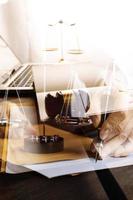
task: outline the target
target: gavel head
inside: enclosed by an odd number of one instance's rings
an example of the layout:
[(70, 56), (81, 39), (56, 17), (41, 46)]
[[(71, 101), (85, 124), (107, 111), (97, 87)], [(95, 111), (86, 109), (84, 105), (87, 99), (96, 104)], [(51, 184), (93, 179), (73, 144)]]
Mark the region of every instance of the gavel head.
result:
[(56, 95), (57, 96), (54, 96), (50, 94), (48, 94), (45, 98), (45, 107), (47, 115), (51, 118), (56, 118), (54, 117), (58, 114), (60, 114), (62, 108), (64, 103), (64, 98), (62, 93), (61, 92), (57, 92)]
[(79, 116), (80, 111), (82, 116), (89, 110), (90, 106), (90, 99), (88, 93), (85, 91), (80, 90), (75, 93), (75, 92), (72, 94), (68, 94), (68, 93), (63, 95), (61, 92), (57, 92), (55, 96), (54, 96), (49, 93), (45, 98), (45, 107), (47, 115), (51, 118), (54, 118), (59, 114), (72, 117), (73, 115), (72, 111), (74, 110), (74, 117), (79, 117)]

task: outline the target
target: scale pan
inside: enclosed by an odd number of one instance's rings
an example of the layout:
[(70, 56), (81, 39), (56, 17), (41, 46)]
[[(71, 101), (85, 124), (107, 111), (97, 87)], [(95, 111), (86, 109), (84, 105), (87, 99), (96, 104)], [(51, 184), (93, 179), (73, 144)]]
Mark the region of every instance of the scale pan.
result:
[(57, 51), (59, 49), (57, 48), (47, 48), (43, 51)]
[(70, 54), (83, 54), (83, 51), (80, 49), (71, 49), (67, 52)]

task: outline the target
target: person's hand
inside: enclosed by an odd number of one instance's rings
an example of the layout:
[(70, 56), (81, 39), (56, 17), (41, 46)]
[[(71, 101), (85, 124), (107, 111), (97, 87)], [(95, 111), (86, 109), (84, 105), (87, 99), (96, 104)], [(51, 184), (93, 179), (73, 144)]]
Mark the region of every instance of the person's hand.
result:
[[(110, 156), (117, 157), (127, 156), (129, 154), (133, 152), (133, 111), (129, 111), (127, 112), (119, 112), (110, 114), (106, 121), (103, 124), (100, 131), (100, 137), (103, 141), (103, 148), (100, 156), (103, 158), (104, 158), (110, 155)], [(94, 145), (96, 148), (96, 144), (94, 140)]]

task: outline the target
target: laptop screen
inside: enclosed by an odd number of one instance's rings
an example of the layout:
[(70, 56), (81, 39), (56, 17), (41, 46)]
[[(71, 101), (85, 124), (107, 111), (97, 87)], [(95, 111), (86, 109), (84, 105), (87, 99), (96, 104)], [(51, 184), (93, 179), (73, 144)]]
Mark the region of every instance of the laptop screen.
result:
[(0, 38), (0, 70), (7, 71), (7, 70), (12, 68), (12, 67), (16, 65), (20, 65), (20, 62), (9, 48), (5, 42)]

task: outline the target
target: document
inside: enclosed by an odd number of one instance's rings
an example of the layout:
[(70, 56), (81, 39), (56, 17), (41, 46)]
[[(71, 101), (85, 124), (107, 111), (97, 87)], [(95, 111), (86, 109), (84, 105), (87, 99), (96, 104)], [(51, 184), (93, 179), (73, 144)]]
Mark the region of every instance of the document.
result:
[(51, 178), (66, 175), (77, 173), (80, 173), (92, 171), (105, 169), (110, 168), (114, 168), (119, 167), (128, 166), (133, 164), (133, 154), (132, 154), (127, 157), (119, 158), (113, 158), (109, 157), (104, 160), (97, 160), (99, 161), (95, 162), (94, 158), (86, 158), (77, 160), (67, 161), (63, 161), (51, 163), (43, 164), (28, 165), (24, 165), (26, 168), (37, 172), (49, 178)]

